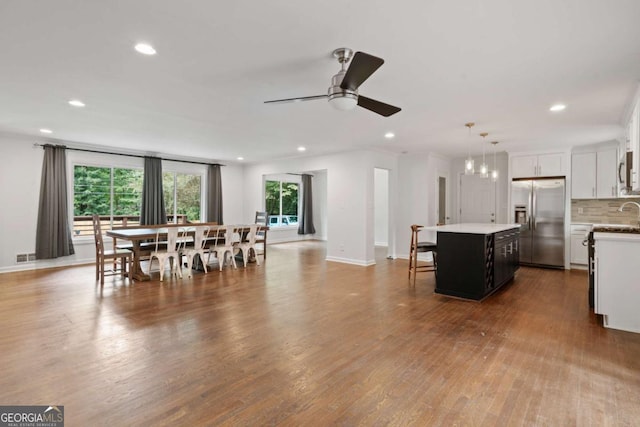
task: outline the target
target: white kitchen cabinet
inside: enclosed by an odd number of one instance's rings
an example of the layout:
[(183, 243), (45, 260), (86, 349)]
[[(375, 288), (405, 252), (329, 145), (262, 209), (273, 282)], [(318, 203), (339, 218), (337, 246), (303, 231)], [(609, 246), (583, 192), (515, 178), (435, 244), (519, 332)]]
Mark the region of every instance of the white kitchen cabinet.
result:
[(640, 262), (640, 235), (621, 233), (594, 233), (595, 245), (595, 282), (594, 286), (595, 308), (595, 313), (603, 315), (603, 323), (604, 327), (640, 333), (640, 316), (637, 311), (640, 306)]
[(572, 154), (571, 189), (571, 195), (572, 199), (595, 199), (618, 198), (617, 181), (617, 174), (618, 158), (616, 146), (599, 147), (597, 151), (589, 152), (578, 152)]
[(618, 180), (617, 174), (618, 158), (618, 152), (616, 147), (598, 150), (596, 163), (597, 167), (596, 172), (596, 198), (618, 198), (617, 188)]
[(550, 153), (546, 154), (518, 156), (512, 157), (511, 164), (512, 178), (542, 177), (547, 176), (565, 176), (565, 171), (563, 165), (563, 153)]
[(586, 240), (586, 238), (592, 226), (584, 224), (577, 225), (572, 223), (571, 228), (571, 241), (570, 254), (571, 264), (578, 266), (587, 266), (588, 262), (588, 247), (582, 243)]
[(585, 153), (574, 153), (572, 156), (572, 168), (571, 195), (572, 199), (592, 199), (596, 198), (596, 180), (597, 154), (594, 152), (587, 152)]

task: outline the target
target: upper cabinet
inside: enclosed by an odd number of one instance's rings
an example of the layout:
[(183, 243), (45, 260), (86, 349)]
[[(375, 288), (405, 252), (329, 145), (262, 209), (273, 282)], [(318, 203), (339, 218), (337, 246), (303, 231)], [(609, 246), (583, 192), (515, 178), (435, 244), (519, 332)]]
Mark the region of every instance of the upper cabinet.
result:
[(572, 156), (572, 167), (571, 194), (572, 199), (591, 199), (596, 198), (596, 168), (597, 158), (595, 152), (588, 152), (584, 153), (574, 153)]
[(618, 151), (616, 147), (609, 148), (597, 151), (596, 156), (596, 194), (597, 198), (618, 198), (618, 179), (617, 175), (618, 171)]
[(571, 198), (576, 199), (618, 198), (617, 175), (617, 168), (618, 162), (617, 147), (613, 146), (597, 148), (597, 151), (589, 152), (580, 152), (572, 154), (572, 165)]
[(511, 159), (511, 164), (512, 178), (525, 178), (536, 177), (559, 176), (564, 176), (565, 172), (563, 166), (563, 153), (551, 153), (549, 154), (514, 156)]

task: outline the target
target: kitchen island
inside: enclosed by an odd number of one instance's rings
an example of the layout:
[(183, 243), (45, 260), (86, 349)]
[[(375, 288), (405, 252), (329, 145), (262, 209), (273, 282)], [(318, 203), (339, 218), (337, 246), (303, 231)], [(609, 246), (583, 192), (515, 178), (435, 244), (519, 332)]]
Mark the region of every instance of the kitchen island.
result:
[(437, 231), (437, 272), (435, 293), (473, 300), (482, 300), (513, 279), (515, 272), (519, 265), (519, 224), (484, 224), (464, 223), (425, 228)]

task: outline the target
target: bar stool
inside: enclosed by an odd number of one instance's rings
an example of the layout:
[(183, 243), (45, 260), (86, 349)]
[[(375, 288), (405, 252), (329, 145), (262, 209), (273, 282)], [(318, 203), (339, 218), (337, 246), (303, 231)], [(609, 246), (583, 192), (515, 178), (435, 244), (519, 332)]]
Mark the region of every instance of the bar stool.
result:
[[(437, 247), (436, 243), (430, 242), (418, 242), (418, 234), (424, 226), (413, 224), (411, 227), (411, 242), (409, 258), (409, 280), (411, 280), (411, 275), (413, 272), (413, 283), (415, 286), (416, 274), (419, 272), (428, 272), (432, 271), (436, 272), (437, 268)], [(419, 265), (417, 257), (418, 252), (432, 252), (433, 264), (427, 264)]]

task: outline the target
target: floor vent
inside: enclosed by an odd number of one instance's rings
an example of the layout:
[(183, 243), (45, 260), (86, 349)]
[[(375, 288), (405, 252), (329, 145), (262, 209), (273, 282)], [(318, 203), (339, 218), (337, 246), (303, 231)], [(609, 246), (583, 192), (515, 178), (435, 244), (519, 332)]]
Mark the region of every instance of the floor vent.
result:
[(36, 254), (34, 253), (27, 253), (23, 254), (17, 254), (16, 257), (16, 263), (23, 263), (36, 261)]

